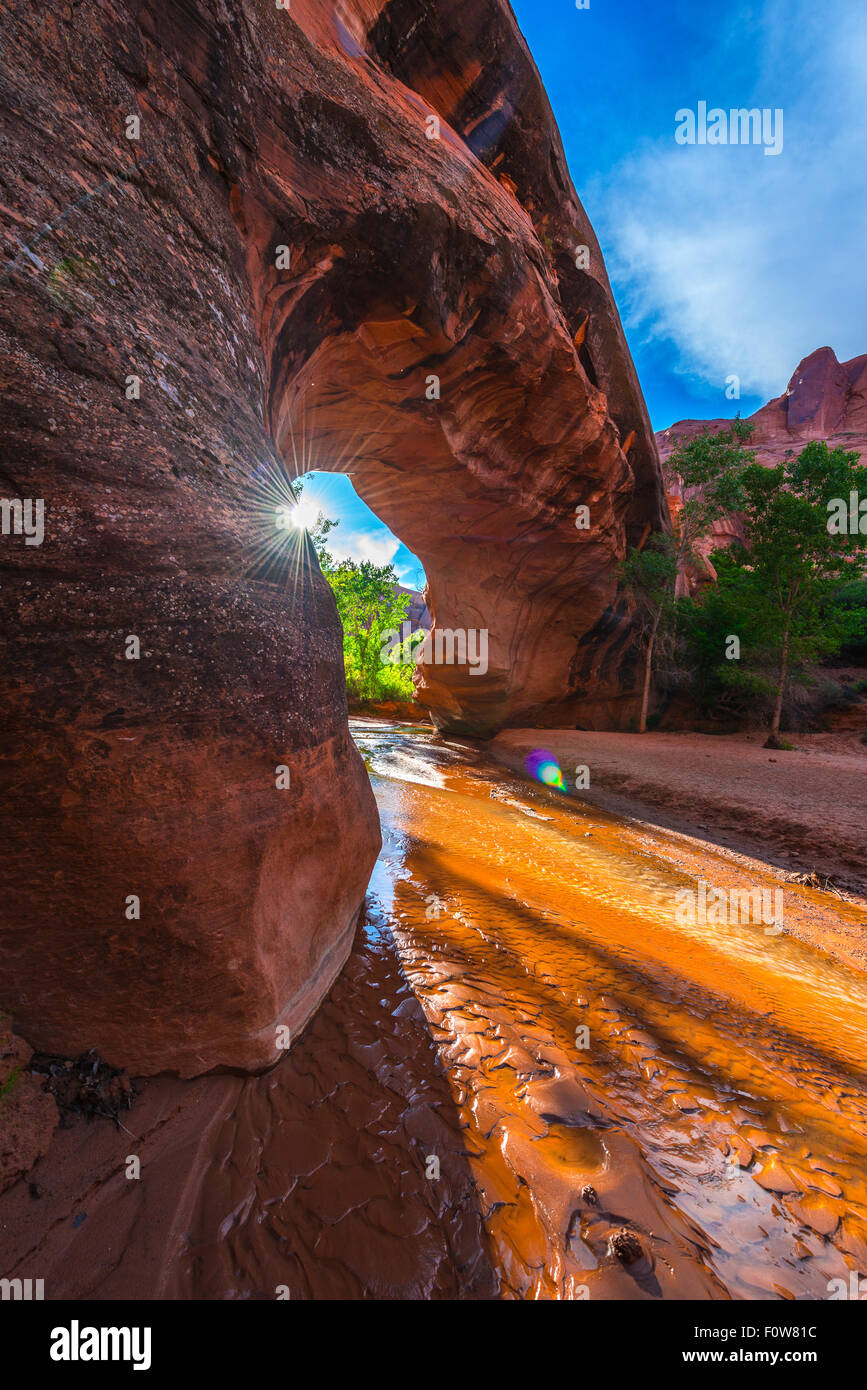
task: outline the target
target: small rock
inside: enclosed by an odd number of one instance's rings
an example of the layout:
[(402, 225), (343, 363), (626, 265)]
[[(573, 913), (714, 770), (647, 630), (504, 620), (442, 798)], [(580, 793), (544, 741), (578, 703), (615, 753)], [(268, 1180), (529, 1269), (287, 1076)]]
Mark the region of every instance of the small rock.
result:
[(598, 1205), (598, 1195), (594, 1187), (590, 1184), (586, 1184), (582, 1187), (580, 1195), (583, 1201), (590, 1205)]
[(700, 1109), (700, 1103), (693, 1096), (688, 1093), (679, 1093), (672, 1096), (671, 1099), (676, 1108), (683, 1113), (694, 1113)]
[(609, 1239), (609, 1251), (626, 1264), (631, 1264), (642, 1258), (644, 1251), (640, 1240), (636, 1234), (628, 1228), (622, 1227), (611, 1235)]

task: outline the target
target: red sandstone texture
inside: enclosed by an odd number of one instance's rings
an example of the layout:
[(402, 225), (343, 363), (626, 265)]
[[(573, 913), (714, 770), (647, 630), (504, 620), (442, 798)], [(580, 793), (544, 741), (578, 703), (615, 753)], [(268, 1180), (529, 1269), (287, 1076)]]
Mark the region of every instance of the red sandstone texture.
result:
[(28, 1068), (33, 1050), (24, 1040), (8, 1031), (0, 1018), (0, 1193), (13, 1184), (35, 1164), (48, 1150), (58, 1122), (57, 1106), (52, 1096), (45, 1093), (41, 1079), (32, 1075)]
[[(803, 359), (794, 373), (783, 395), (770, 401), (746, 419), (754, 428), (748, 447), (755, 450), (757, 462), (776, 467), (790, 455), (797, 455), (811, 440), (824, 440), (831, 448), (838, 447), (867, 456), (867, 353), (840, 364), (831, 347), (822, 347)], [(723, 419), (708, 420), (683, 420), (656, 434), (672, 513), (676, 515), (681, 491), (678, 478), (670, 474), (665, 465), (677, 443), (685, 443), (708, 428), (715, 432), (728, 428), (730, 421)], [(714, 524), (710, 548), (722, 545), (741, 536), (735, 519), (726, 519)]]
[[(424, 561), (434, 624), (490, 631), (489, 671), (427, 666), (419, 693), (440, 725), (486, 733), (505, 723), (628, 718), (634, 704), (634, 629), (613, 577), (626, 544), (667, 523), (656, 450), (595, 237), (574, 192), (541, 82), (505, 0), (454, 3), (294, 0), (289, 12), (267, 0), (85, 1), (72, 7), (3, 6), (0, 333), (2, 485), (7, 498), (45, 500), (44, 544), (11, 533), (0, 540), (4, 721), (10, 785), (4, 823), (0, 1000), (39, 1049), (70, 1054), (94, 1047), (106, 1061), (137, 1073), (263, 1067), (279, 1056), (280, 1025), (297, 1035), (344, 962), (380, 836), (370, 786), (348, 735), (338, 616), (309, 548), (283, 546), (274, 519), (293, 475), (314, 466), (351, 472), (361, 493)], [(591, 529), (575, 529), (576, 506), (590, 506)]]

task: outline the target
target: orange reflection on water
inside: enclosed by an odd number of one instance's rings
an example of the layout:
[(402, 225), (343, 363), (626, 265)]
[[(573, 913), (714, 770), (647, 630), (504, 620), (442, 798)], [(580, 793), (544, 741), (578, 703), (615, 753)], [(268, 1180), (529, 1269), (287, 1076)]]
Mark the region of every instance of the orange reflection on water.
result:
[[(696, 871), (719, 887), (780, 887), (772, 870), (738, 865), (715, 850), (691, 850), (691, 875), (672, 862), (664, 833), (643, 831), (521, 779), (465, 745), (443, 743), (423, 731), (357, 724), (354, 733), (368, 764), (383, 823), (384, 846), (371, 888), (373, 909), (393, 930), (404, 969), (429, 1021), (459, 1111), (493, 1256), (505, 1293), (521, 1297), (827, 1298), (829, 1281), (867, 1273), (867, 977), (786, 936), (768, 936), (760, 925), (678, 926), (674, 910), (676, 890), (695, 885)], [(786, 906), (864, 919), (855, 907), (784, 883)], [(611, 1244), (624, 1228), (641, 1242), (620, 1258)]]

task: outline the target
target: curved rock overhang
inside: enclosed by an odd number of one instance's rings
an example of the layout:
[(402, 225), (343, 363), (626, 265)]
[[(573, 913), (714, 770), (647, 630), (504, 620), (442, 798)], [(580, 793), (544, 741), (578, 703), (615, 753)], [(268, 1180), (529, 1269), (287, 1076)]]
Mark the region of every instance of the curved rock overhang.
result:
[[(635, 641), (628, 607), (617, 595), (616, 568), (627, 546), (668, 523), (655, 443), (595, 236), (571, 184), (559, 136), (539, 77), (509, 8), (492, 0), (473, 5), (396, 0), (371, 17), (371, 7), (339, 5), (332, 15), (338, 38), (334, 67), (305, 70), (306, 87), (285, 93), (279, 125), (297, 132), (290, 163), (259, 183), (245, 178), (241, 198), (269, 372), (273, 434), (283, 458), (350, 473), (361, 496), (424, 563), (434, 630), (418, 679), (418, 696), (444, 730), (485, 736), (508, 724), (625, 724), (635, 715)], [(486, 662), (450, 662), (456, 642), (437, 643), (438, 630), (486, 650)], [(288, 243), (294, 273), (276, 269), (275, 247)], [(587, 530), (575, 525), (581, 506), (590, 508)], [(318, 41), (328, 46), (325, 20)]]
[[(11, 793), (6, 800), (0, 1002), (35, 1046), (68, 1054), (95, 1045), (109, 1061), (142, 1072), (264, 1067), (307, 1019), (345, 959), (380, 835), (368, 780), (348, 733), (337, 611), (309, 548), (281, 549), (274, 539), (275, 504), (289, 497), (285, 476), (313, 466), (345, 468), (372, 507), (424, 561), (438, 627), (488, 631), (488, 672), (429, 662), (419, 692), (442, 726), (487, 734), (504, 723), (618, 720), (631, 705), (631, 625), (613, 576), (626, 544), (665, 522), (655, 448), (594, 236), (574, 195), (544, 92), (506, 4), (330, 5), (294, 0), (289, 12), (266, 0), (124, 0), (110, 7), (88, 0), (69, 10), (23, 8), (3, 18), (3, 267), (0, 271), (4, 496), (45, 501), (44, 542), (2, 536), (3, 710)], [(590, 506), (590, 530), (574, 527), (576, 506)], [(427, 399), (428, 377), (439, 377), (439, 400)]]

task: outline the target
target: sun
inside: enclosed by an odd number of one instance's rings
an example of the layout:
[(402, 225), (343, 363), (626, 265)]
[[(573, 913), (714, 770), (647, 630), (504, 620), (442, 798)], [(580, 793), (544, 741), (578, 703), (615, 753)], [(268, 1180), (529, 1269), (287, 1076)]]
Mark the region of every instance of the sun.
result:
[(286, 530), (293, 527), (299, 530), (310, 530), (315, 526), (317, 518), (317, 509), (310, 503), (303, 502), (293, 505), (285, 505), (277, 508), (276, 517), (277, 529)]

